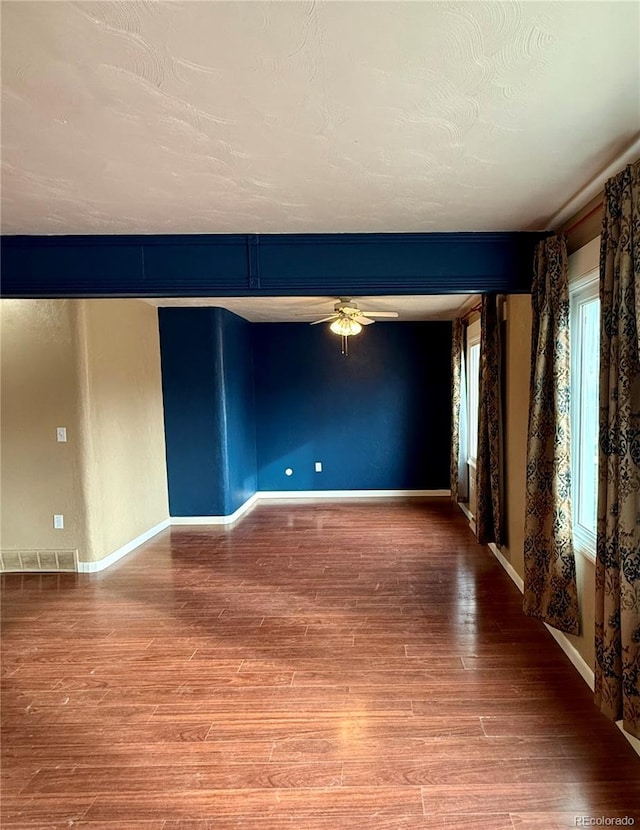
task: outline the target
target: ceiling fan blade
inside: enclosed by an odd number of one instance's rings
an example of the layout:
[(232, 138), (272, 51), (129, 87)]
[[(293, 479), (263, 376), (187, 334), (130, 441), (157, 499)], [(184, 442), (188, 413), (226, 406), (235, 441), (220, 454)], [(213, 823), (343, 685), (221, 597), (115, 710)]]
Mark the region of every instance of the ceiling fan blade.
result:
[(315, 325), (326, 322), (336, 319), (339, 315), (337, 314), (333, 314), (333, 315), (311, 322), (310, 325)]
[(359, 323), (363, 325), (369, 325), (374, 323), (375, 321), (364, 316), (360, 315), (356, 315), (351, 318), (353, 319)]
[(399, 316), (397, 312), (391, 312), (379, 311), (381, 312), (373, 311), (364, 311), (359, 314), (366, 317), (393, 318), (397, 318)]

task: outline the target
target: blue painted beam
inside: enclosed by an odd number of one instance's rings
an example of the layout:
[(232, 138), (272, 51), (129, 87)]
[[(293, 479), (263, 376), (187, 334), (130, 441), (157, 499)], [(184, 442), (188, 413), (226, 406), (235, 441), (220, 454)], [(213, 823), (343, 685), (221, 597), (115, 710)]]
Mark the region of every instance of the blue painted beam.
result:
[(6, 236), (1, 238), (1, 297), (80, 297), (261, 296), (331, 294), (424, 294), (486, 292), (525, 293), (530, 291), (534, 244), (545, 234), (524, 232), (514, 233), (357, 234), (265, 235), (85, 236)]

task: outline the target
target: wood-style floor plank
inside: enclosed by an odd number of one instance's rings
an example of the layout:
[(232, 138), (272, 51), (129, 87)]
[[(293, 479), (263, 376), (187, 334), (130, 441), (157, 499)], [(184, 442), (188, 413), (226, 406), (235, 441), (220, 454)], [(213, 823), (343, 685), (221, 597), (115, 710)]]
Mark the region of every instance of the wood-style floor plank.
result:
[(170, 528), (107, 571), (94, 575), (5, 575), (2, 579), (2, 830), (270, 830), (473, 830), (550, 830), (575, 826), (575, 815), (640, 818), (640, 761), (619, 731), (595, 709), (590, 692), (542, 624), (523, 615), (521, 596), (493, 556), (473, 538), (461, 513), (445, 499), (257, 506), (233, 527)]
[(342, 764), (338, 762), (280, 763), (266, 763), (184, 764), (178, 766), (140, 765), (133, 769), (129, 766), (111, 766), (51, 767), (40, 769), (22, 791), (26, 795), (44, 795), (63, 791), (74, 771), (78, 772), (75, 788), (77, 794), (118, 794), (159, 793), (229, 789), (239, 790), (263, 788), (323, 788), (340, 786), (342, 781)]
[(181, 791), (168, 794), (137, 794), (135, 800), (125, 795), (98, 795), (86, 814), (86, 819), (139, 820), (165, 817), (168, 809), (176, 817), (190, 818), (194, 814), (211, 819), (222, 817), (244, 817), (246, 822), (255, 816), (296, 818), (303, 827), (307, 819), (319, 814), (328, 819), (332, 817), (387, 816), (392, 818), (410, 815), (423, 815), (420, 788), (378, 787), (374, 788), (334, 787), (329, 789), (316, 788), (276, 789), (272, 788), (250, 789), (209, 790), (205, 792)]

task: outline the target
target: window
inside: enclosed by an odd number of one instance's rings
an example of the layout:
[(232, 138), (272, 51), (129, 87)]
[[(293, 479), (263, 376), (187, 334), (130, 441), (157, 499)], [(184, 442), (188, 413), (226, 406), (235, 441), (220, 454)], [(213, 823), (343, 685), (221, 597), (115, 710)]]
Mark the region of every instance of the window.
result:
[(474, 467), (476, 463), (478, 439), (479, 382), (480, 340), (480, 328), (479, 324), (469, 327), (467, 345), (467, 363), (468, 371), (467, 375), (468, 433), (468, 462)]
[(570, 318), (571, 336), (571, 371), (572, 405), (571, 418), (573, 518), (575, 548), (595, 560), (596, 539), (598, 459), (599, 335), (600, 310), (598, 272), (594, 270), (570, 285), (571, 314)]

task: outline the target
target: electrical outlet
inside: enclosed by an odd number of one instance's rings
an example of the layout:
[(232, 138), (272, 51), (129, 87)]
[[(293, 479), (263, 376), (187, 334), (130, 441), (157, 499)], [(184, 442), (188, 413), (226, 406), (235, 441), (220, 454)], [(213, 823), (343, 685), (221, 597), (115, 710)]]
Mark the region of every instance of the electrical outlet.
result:
[(56, 427), (56, 438), (57, 442), (67, 442), (67, 432), (66, 427)]
[(64, 518), (62, 514), (54, 514), (53, 519), (53, 523), (54, 529), (64, 529)]
[(318, 473), (322, 472), (322, 462), (315, 462), (315, 472)]

